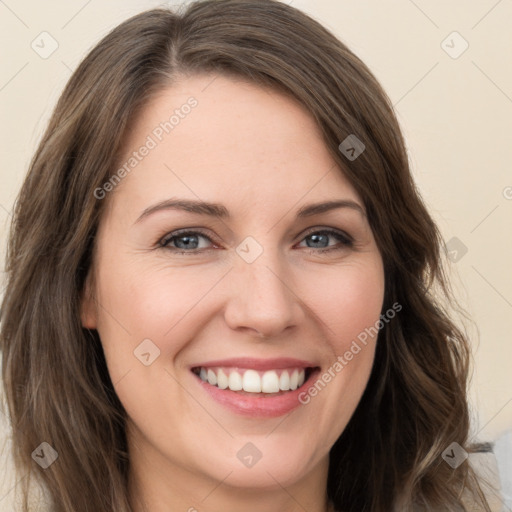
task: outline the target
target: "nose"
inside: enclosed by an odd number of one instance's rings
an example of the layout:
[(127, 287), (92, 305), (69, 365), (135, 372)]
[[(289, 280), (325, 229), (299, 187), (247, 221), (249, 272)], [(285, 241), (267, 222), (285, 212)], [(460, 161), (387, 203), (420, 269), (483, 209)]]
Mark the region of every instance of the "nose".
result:
[(277, 255), (272, 254), (268, 251), (264, 251), (262, 255), (252, 263), (248, 263), (241, 258), (235, 262), (235, 267), (230, 274), (230, 299), (227, 304), (225, 312), (225, 320), (231, 329), (267, 338), (276, 338), (286, 330), (298, 325), (303, 317), (303, 309), (292, 279), (290, 271)]

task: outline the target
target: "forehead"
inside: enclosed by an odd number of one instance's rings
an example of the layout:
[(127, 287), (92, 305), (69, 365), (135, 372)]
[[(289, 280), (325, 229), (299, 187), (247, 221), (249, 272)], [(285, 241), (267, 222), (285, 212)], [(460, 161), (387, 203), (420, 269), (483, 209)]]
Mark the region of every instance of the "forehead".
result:
[(119, 167), (124, 166), (127, 171), (113, 194), (123, 202), (128, 202), (131, 206), (144, 207), (148, 202), (162, 200), (175, 196), (224, 202), (230, 200), (242, 209), (257, 205), (264, 207), (293, 205), (304, 196), (306, 202), (340, 194), (345, 198), (357, 199), (356, 193), (337, 165), (326, 147), (319, 128), (311, 114), (299, 102), (280, 92), (233, 78), (216, 75), (201, 75), (181, 79), (152, 98), (130, 127)]

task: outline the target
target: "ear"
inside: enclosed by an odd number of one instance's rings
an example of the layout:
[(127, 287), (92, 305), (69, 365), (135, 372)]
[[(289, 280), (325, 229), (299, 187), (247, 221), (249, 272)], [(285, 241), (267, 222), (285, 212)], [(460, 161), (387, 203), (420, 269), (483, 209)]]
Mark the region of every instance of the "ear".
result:
[(97, 329), (97, 312), (96, 303), (94, 299), (92, 281), (91, 277), (92, 269), (90, 269), (85, 281), (83, 289), (81, 293), (80, 302), (80, 314), (82, 326), (89, 329)]

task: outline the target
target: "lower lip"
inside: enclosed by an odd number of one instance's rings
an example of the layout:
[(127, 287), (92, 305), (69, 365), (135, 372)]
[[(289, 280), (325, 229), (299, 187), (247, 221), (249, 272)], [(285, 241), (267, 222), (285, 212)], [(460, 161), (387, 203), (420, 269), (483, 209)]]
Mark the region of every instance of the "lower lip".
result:
[(268, 396), (264, 397), (256, 393), (252, 396), (248, 394), (243, 394), (227, 389), (221, 389), (204, 381), (194, 374), (195, 378), (201, 386), (214, 400), (237, 414), (252, 417), (278, 417), (287, 414), (302, 404), (299, 400), (299, 395), (306, 390), (320, 372), (320, 369), (313, 370), (307, 380), (298, 389), (274, 396)]

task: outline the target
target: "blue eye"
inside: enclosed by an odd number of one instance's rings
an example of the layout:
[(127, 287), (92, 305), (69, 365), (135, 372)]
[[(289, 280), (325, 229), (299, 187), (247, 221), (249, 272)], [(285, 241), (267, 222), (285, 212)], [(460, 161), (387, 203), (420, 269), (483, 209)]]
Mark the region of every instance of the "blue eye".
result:
[[(212, 240), (207, 236), (199, 231), (184, 231), (175, 233), (171, 236), (164, 238), (160, 243), (161, 246), (169, 249), (170, 250), (181, 254), (194, 252), (200, 249), (204, 249), (204, 247), (200, 248), (199, 245), (198, 239), (202, 238), (212, 242)], [(172, 243), (177, 243), (178, 247), (176, 248), (168, 246)], [(187, 249), (189, 250), (182, 250)]]
[(328, 238), (334, 238), (338, 240), (339, 244), (332, 246), (321, 247), (308, 245), (308, 248), (318, 248), (322, 252), (334, 250), (339, 250), (353, 245), (353, 241), (346, 235), (341, 232), (329, 229), (324, 229), (326, 230), (314, 231), (311, 232), (305, 236), (304, 240), (311, 239), (313, 244), (322, 244), (326, 242), (328, 243)]
[[(200, 239), (204, 239), (213, 244), (212, 239), (200, 231), (192, 231), (182, 231), (174, 232), (160, 240), (158, 243), (159, 247), (167, 249), (176, 254), (195, 254), (211, 248), (206, 246), (200, 247)], [(341, 250), (347, 247), (352, 247), (353, 243), (352, 239), (347, 235), (341, 232), (329, 229), (312, 231), (303, 238), (303, 240), (311, 239), (313, 245), (309, 245), (305, 248), (311, 249), (315, 252), (325, 252), (335, 250)], [(335, 238), (339, 243), (334, 245), (329, 245), (329, 238)], [(323, 245), (327, 242), (327, 246)]]

